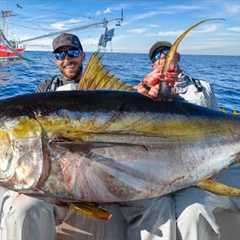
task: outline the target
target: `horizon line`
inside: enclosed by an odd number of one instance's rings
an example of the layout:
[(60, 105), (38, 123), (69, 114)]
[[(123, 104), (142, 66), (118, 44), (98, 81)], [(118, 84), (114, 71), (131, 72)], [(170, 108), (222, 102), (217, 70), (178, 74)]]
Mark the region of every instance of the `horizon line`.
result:
[[(182, 53), (179, 55), (194, 56), (219, 56), (236, 57), (240, 57), (240, 55), (236, 55), (226, 54), (227, 55), (221, 54), (203, 54), (187, 53)], [(143, 53), (137, 52), (104, 52), (104, 54), (133, 54), (139, 54), (143, 55), (144, 54), (148, 55), (148, 53), (142, 52)], [(25, 50), (25, 52), (47, 52), (52, 53), (52, 51), (50, 50)], [(94, 51), (85, 51), (85, 53), (92, 53), (96, 51)]]

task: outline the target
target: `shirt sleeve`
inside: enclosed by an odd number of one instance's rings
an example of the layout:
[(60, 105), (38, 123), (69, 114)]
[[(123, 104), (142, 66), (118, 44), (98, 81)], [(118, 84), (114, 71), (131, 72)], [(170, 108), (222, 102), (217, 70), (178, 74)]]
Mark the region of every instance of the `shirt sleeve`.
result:
[(198, 105), (214, 109), (218, 108), (217, 107), (216, 98), (214, 92), (213, 86), (208, 81), (204, 80), (198, 80), (201, 86), (201, 90), (199, 90), (191, 79), (187, 79), (187, 75), (186, 77), (185, 75), (183, 80), (180, 80), (180, 84), (177, 85), (177, 94), (188, 102)]

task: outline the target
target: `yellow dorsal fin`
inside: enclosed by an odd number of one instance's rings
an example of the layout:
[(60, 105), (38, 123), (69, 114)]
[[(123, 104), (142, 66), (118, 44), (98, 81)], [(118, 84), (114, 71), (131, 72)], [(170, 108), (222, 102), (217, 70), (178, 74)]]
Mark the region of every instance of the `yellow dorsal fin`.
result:
[(100, 55), (96, 52), (94, 52), (91, 57), (86, 67), (82, 78), (79, 84), (79, 89), (107, 89), (118, 90), (133, 91), (133, 87), (123, 82), (104, 68), (103, 64), (102, 64)]
[(85, 216), (97, 219), (104, 220), (110, 220), (112, 216), (113, 215), (104, 209), (98, 206), (97, 204), (93, 203), (80, 202), (78, 203), (71, 203), (69, 206), (70, 210), (71, 210), (76, 213), (80, 215), (85, 215)]
[(240, 189), (238, 188), (233, 187), (225, 185), (225, 184), (217, 182), (211, 179), (207, 179), (198, 183), (196, 186), (204, 190), (220, 195), (232, 197), (239, 197), (240, 195)]
[(163, 73), (164, 74), (168, 71), (169, 67), (172, 62), (177, 51), (177, 49), (179, 45), (187, 34), (193, 29), (202, 24), (206, 22), (220, 20), (225, 20), (222, 18), (213, 18), (209, 19), (206, 19), (199, 22), (195, 24), (190, 27), (185, 31), (176, 39), (169, 52), (167, 56), (167, 58), (164, 66)]

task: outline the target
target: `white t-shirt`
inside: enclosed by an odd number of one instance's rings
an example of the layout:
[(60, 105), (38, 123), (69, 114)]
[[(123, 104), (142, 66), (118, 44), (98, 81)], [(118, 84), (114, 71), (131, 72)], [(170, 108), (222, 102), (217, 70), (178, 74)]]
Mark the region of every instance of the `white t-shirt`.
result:
[(77, 90), (77, 84), (73, 83), (69, 83), (58, 87), (56, 90), (57, 91), (66, 91)]

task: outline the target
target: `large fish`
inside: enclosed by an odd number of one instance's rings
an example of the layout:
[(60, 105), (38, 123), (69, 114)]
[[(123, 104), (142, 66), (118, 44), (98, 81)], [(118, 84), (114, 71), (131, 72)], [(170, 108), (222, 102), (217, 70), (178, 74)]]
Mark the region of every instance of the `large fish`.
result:
[(112, 202), (119, 202), (160, 196), (192, 185), (196, 185), (199, 181), (215, 174), (238, 159), (240, 150), (240, 121), (239, 117), (197, 106), (178, 99), (166, 102), (155, 102), (136, 93), (116, 91), (73, 91), (25, 95), (0, 101), (0, 184), (16, 191), (22, 191), (63, 201)]
[[(193, 185), (218, 193), (228, 195), (240, 195), (240, 191), (205, 179), (215, 174), (225, 167), (238, 160), (240, 147), (240, 119), (236, 116), (211, 110), (187, 103), (178, 98), (163, 102), (155, 102), (136, 93), (132, 93), (133, 88), (117, 79), (104, 68), (98, 55), (93, 53), (80, 84), (80, 89), (117, 89), (122, 91), (95, 91), (63, 92), (40, 94), (24, 95), (0, 101), (0, 185), (4, 186), (17, 191), (43, 198), (55, 203), (70, 202), (117, 202), (148, 198), (159, 196)], [(108, 213), (92, 204), (81, 203), (77, 208), (78, 212), (99, 218), (106, 219), (110, 217)], [(183, 33), (174, 43), (167, 60), (165, 69), (167, 69), (181, 40), (192, 28), (204, 22), (202, 21)], [(76, 205), (70, 205), (72, 209), (76, 210)]]

